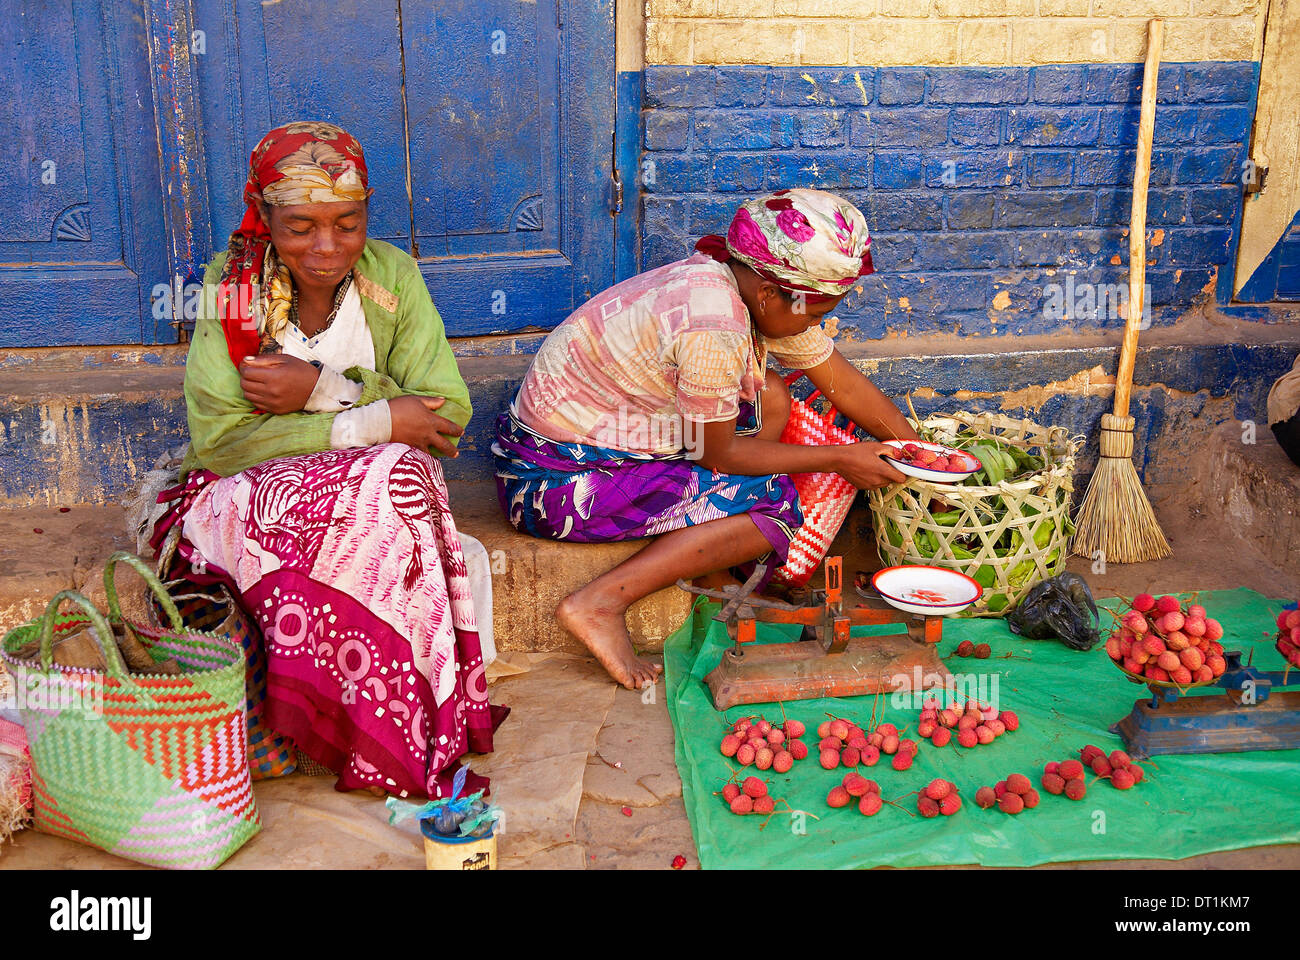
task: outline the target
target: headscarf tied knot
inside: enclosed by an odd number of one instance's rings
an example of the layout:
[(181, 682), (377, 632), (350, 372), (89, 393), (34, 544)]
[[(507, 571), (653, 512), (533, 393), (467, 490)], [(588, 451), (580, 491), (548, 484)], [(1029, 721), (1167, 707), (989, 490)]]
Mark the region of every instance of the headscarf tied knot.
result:
[(278, 206), (327, 202), (364, 201), (368, 195), (368, 175), (362, 148), (356, 139), (336, 125), (319, 121), (300, 121), (279, 126), (266, 134), (250, 154), (250, 169), (244, 192), (246, 208), (241, 224), (229, 237), (229, 255), (219, 278), (217, 312), (224, 331), (231, 360), (237, 366), (247, 356), (274, 349), (287, 323), (294, 288), (288, 268), (279, 261), (258, 207), (259, 201)]
[(858, 277), (873, 273), (868, 226), (860, 210), (844, 199), (820, 190), (797, 188), (783, 190), (743, 203), (733, 217), (726, 238), (712, 234), (701, 239), (695, 248), (722, 262), (733, 257), (763, 277), (794, 293), (803, 293), (809, 302), (833, 300), (846, 293)]

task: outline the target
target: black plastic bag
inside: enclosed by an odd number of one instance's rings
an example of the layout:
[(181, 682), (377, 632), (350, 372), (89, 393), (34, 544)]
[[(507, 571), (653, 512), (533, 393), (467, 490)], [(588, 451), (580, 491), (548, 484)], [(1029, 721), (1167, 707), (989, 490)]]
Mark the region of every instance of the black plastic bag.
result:
[(1066, 572), (1035, 585), (1006, 619), (1009, 628), (1015, 633), (1030, 639), (1047, 639), (1056, 638), (1075, 650), (1088, 650), (1099, 641), (1098, 612), (1087, 582), (1077, 574)]

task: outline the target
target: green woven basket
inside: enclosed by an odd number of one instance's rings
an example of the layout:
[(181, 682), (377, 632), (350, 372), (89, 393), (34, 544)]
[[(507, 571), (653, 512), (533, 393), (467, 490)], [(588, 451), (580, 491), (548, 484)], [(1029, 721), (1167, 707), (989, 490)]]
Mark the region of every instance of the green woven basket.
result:
[[(0, 649), (20, 688), (19, 704), (28, 737), (33, 769), (34, 826), (38, 829), (150, 865), (173, 868), (215, 868), (261, 829), (247, 761), (244, 655), (237, 644), (211, 634), (187, 630), (165, 589), (140, 558), (120, 551), (109, 558), (105, 571), (108, 620), (81, 594), (63, 590), (51, 600), (42, 618), (12, 629)], [(114, 641), (110, 621), (123, 622), (114, 581), (115, 564), (125, 561), (142, 575), (170, 620), (170, 629), (130, 624), (155, 659), (175, 658), (181, 674), (128, 674)], [(92, 627), (108, 668), (105, 672), (59, 666), (51, 662), (54, 638)], [(39, 638), (39, 664), (14, 657), (13, 652)], [(62, 601), (71, 599), (85, 614), (58, 614)]]

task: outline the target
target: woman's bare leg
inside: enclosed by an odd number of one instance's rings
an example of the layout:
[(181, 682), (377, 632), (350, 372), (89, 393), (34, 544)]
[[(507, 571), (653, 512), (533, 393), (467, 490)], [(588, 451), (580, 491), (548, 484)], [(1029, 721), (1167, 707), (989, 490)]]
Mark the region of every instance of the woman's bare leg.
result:
[[(604, 575), (564, 599), (557, 610), (557, 621), (586, 645), (616, 681), (632, 690), (652, 681), (662, 668), (636, 656), (626, 625), (626, 611), (634, 602), (681, 579), (694, 580), (697, 585), (715, 588), (734, 580), (726, 570), (769, 553), (771, 546), (748, 515), (741, 514), (667, 533)], [(769, 371), (761, 398), (764, 428), (757, 435), (765, 439), (779, 440), (790, 412), (790, 392), (776, 372)]]
[(636, 656), (626, 625), (626, 612), (633, 603), (684, 578), (688, 580), (759, 558), (772, 548), (748, 514), (740, 514), (677, 530), (660, 536), (642, 550), (562, 601), (556, 613), (558, 623), (582, 641), (618, 683), (635, 690), (652, 681), (662, 668)]

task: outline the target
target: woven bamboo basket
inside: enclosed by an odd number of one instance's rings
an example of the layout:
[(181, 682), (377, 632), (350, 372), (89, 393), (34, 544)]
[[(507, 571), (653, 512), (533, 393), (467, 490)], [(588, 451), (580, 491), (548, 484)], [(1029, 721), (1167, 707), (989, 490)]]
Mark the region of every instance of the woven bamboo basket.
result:
[[(917, 430), (941, 443), (951, 443), (960, 429), (968, 428), (983, 440), (1016, 447), (1044, 459), (1045, 469), (1017, 480), (983, 486), (938, 484), (914, 478), (867, 492), (880, 559), (887, 565), (924, 564), (954, 569), (973, 577), (983, 588), (983, 595), (962, 616), (1004, 616), (1033, 585), (1062, 571), (1069, 555), (1068, 542), (1073, 532), (1070, 509), (1075, 458), (1084, 438), (1072, 437), (1063, 427), (1043, 427), (1027, 419), (1014, 419), (1001, 414), (960, 412), (921, 419)], [(1009, 532), (1011, 545), (1000, 548), (996, 544)], [(931, 511), (936, 502), (949, 508)]]

